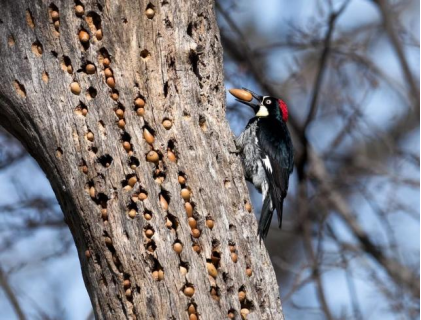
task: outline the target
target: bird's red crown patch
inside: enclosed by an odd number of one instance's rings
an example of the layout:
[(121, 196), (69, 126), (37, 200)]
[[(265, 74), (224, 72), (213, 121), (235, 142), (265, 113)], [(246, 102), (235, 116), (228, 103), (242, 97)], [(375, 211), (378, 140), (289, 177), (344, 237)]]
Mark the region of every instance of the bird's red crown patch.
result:
[(288, 118), (288, 110), (287, 105), (283, 100), (279, 99), (278, 101), (280, 110), (281, 110), (282, 116), (283, 121), (286, 122), (287, 122)]

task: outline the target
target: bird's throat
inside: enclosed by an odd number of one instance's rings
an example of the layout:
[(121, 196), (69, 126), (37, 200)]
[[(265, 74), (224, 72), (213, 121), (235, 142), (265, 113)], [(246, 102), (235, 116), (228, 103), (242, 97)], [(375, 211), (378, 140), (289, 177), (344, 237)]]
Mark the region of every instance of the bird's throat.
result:
[(269, 112), (267, 108), (265, 106), (261, 105), (260, 106), (260, 107), (257, 113), (256, 114), (257, 117), (265, 117), (269, 116)]

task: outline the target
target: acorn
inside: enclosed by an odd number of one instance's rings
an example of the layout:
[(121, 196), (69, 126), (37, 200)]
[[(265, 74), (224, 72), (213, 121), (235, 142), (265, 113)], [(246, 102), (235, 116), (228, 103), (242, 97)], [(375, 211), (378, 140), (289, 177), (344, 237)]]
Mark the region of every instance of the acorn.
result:
[(217, 272), (218, 274), (217, 270), (213, 264), (209, 262), (207, 262), (207, 266), (208, 274), (214, 278), (218, 277), (217, 276)]
[(175, 244), (174, 242), (173, 248), (176, 253), (179, 254), (181, 253), (183, 249), (183, 245), (181, 243), (177, 242)]
[(93, 142), (94, 140), (94, 134), (92, 132), (88, 132), (86, 137), (89, 141)]
[(123, 147), (126, 151), (130, 151), (131, 150), (131, 146), (130, 142), (126, 141), (123, 142)]
[(58, 30), (60, 26), (60, 22), (61, 21), (58, 20), (54, 21), (54, 26), (56, 30)]
[(106, 236), (105, 238), (104, 236), (104, 240), (107, 246), (108, 244), (108, 246), (112, 245), (112, 239), (111, 238)]
[(84, 7), (81, 5), (76, 5), (75, 8), (75, 14), (79, 17), (83, 16), (84, 12)]
[(132, 296), (132, 292), (131, 289), (127, 289), (125, 292), (126, 297), (129, 298)]
[(104, 74), (106, 78), (108, 78), (113, 76), (113, 73), (111, 69), (110, 68), (106, 68), (104, 71)]
[(143, 108), (138, 108), (136, 111), (137, 115), (140, 116), (144, 116), (145, 112), (145, 109)]
[(110, 96), (114, 101), (117, 101), (119, 98), (119, 94), (116, 92), (112, 92)]
[(89, 249), (85, 251), (85, 256), (88, 260), (91, 256), (91, 254)]
[(240, 312), (243, 319), (246, 319), (248, 314), (250, 313), (249, 309), (245, 308), (242, 308)]
[(104, 67), (109, 67), (111, 63), (110, 59), (106, 57), (102, 60), (102, 63)]
[(151, 229), (146, 229), (145, 232), (145, 236), (146, 234), (147, 238), (151, 238), (154, 234), (154, 231)]
[(85, 164), (83, 167), (82, 165), (82, 172), (85, 174), (89, 173), (88, 172), (88, 168)]
[(230, 252), (235, 252), (236, 248), (235, 249), (235, 245), (229, 245), (229, 248)]
[(234, 252), (231, 253), (231, 258), (234, 263), (237, 263), (238, 259), (238, 255)]
[(148, 153), (146, 157), (146, 160), (149, 162), (157, 163), (159, 160), (159, 156), (156, 151), (152, 151), (148, 152)]
[(136, 107), (140, 108), (144, 107), (145, 103), (145, 101), (141, 98), (136, 98), (134, 102)]
[(96, 70), (96, 68), (94, 64), (89, 64), (91, 63), (87, 64), (85, 68), (85, 72), (88, 74), (94, 74)]
[(193, 217), (189, 217), (188, 220), (189, 225), (191, 229), (196, 229), (197, 227), (197, 222)]
[(232, 95), (238, 99), (249, 102), (253, 99), (253, 97), (251, 93), (245, 90), (241, 89), (230, 89), (229, 91)]
[(107, 85), (111, 88), (115, 88), (115, 79), (112, 77), (110, 77), (106, 79), (106, 81)]
[(144, 128), (143, 133), (144, 138), (148, 144), (152, 145), (154, 141), (154, 137), (150, 131), (146, 128)]
[(159, 274), (158, 270), (156, 270), (152, 272), (152, 276), (154, 280), (158, 280), (159, 278)]
[(159, 196), (160, 200), (161, 208), (165, 211), (169, 210), (168, 209), (168, 203), (164, 196), (162, 195)]
[(129, 186), (130, 185), (132, 188), (137, 182), (138, 181), (136, 176), (133, 176), (129, 178), (127, 182)]
[(214, 221), (211, 219), (207, 219), (206, 222), (207, 227), (212, 230), (214, 226)]
[(66, 68), (67, 72), (70, 74), (74, 73), (73, 72), (73, 67), (71, 65), (67, 65)]
[(150, 213), (145, 213), (144, 216), (145, 219), (149, 221), (150, 219), (151, 221), (152, 217)]
[(251, 204), (247, 202), (245, 205), (245, 209), (249, 212), (252, 212), (252, 208)]
[(186, 275), (188, 271), (184, 266), (180, 266), (180, 272), (182, 275)]
[(128, 214), (130, 218), (135, 218), (136, 214), (136, 210), (135, 209), (131, 209)]
[(185, 188), (184, 187), (181, 191), (181, 196), (185, 201), (189, 201), (190, 199), (191, 193), (189, 189)]
[(101, 216), (103, 220), (106, 220), (108, 217), (107, 209), (106, 208), (102, 208), (104, 209), (101, 209)]
[(83, 43), (88, 43), (90, 38), (89, 34), (86, 31), (82, 30), (79, 33), (79, 40)]
[(196, 314), (190, 314), (189, 316), (189, 320), (197, 320), (198, 318)]
[(146, 16), (150, 19), (152, 19), (154, 17), (155, 13), (155, 12), (152, 8), (148, 8), (145, 12)]
[(200, 230), (196, 229), (192, 229), (192, 236), (195, 238), (199, 238), (201, 234)]
[(118, 108), (115, 112), (118, 117), (118, 118), (122, 119), (124, 116), (124, 110), (123, 110), (119, 108), (119, 110)]
[(229, 311), (228, 316), (229, 319), (235, 319), (235, 313), (233, 311)]
[(54, 10), (54, 11), (51, 12), (51, 17), (53, 21), (55, 21), (59, 19), (59, 12)]
[(127, 279), (123, 281), (123, 286), (125, 289), (130, 288), (131, 284), (130, 280)]
[(193, 287), (191, 286), (187, 286), (183, 289), (185, 290), (183, 291), (186, 296), (191, 297), (193, 296), (195, 291)]
[(91, 198), (95, 198), (96, 195), (96, 191), (94, 186), (91, 186), (89, 189), (89, 193), (91, 197)]
[(170, 150), (168, 150), (167, 153), (168, 159), (172, 162), (176, 162), (177, 159), (174, 153)]
[(185, 206), (186, 213), (188, 217), (192, 217), (193, 215), (193, 209), (192, 205), (188, 202), (186, 202), (184, 206)]
[(118, 126), (120, 129), (124, 129), (126, 124), (124, 119), (120, 119), (118, 122)]
[(140, 192), (138, 196), (141, 201), (145, 200), (146, 198), (147, 200), (147, 196), (148, 197), (146, 193), (142, 192)]
[(246, 274), (249, 278), (250, 277), (252, 276), (252, 270), (249, 266), (247, 269), (246, 267)]
[(238, 296), (240, 302), (243, 302), (244, 301), (246, 297), (246, 293), (243, 291), (239, 291)]
[(180, 175), (178, 177), (178, 182), (181, 184), (185, 184), (186, 182), (186, 178), (184, 176)]
[(194, 244), (192, 247), (195, 252), (199, 254), (201, 251), (201, 249), (199, 245), (198, 244)]
[(70, 86), (71, 92), (76, 95), (79, 95), (81, 93), (81, 89), (79, 83), (77, 82), (72, 82)]
[(98, 29), (95, 33), (95, 36), (98, 41), (102, 40), (103, 36), (103, 34), (102, 29)]
[(165, 129), (169, 130), (172, 126), (172, 121), (168, 119), (166, 119), (162, 122), (162, 126), (163, 125)]
[(195, 314), (196, 312), (196, 308), (194, 304), (190, 304), (188, 307), (188, 308), (187, 312), (188, 310), (189, 315), (191, 314)]
[(85, 116), (87, 115), (88, 111), (86, 108), (83, 108), (82, 111), (82, 115)]
[(164, 273), (162, 269), (161, 268), (158, 272), (158, 280), (161, 281), (164, 279)]

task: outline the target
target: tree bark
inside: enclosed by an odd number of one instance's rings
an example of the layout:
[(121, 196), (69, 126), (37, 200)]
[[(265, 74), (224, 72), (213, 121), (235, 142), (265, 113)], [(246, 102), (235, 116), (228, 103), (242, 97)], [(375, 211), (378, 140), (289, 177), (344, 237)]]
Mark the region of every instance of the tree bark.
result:
[(275, 274), (265, 247), (259, 241), (240, 162), (235, 154), (232, 134), (225, 118), (225, 98), (220, 37), (211, 0), (169, 1), (100, 0), (74, 1), (61, 0), (48, 1), (3, 0), (0, 29), (0, 124), (18, 138), (40, 165), (50, 180), (76, 244), (86, 286), (91, 299), (96, 319), (226, 319), (232, 312), (237, 320), (242, 316), (251, 319), (284, 319)]

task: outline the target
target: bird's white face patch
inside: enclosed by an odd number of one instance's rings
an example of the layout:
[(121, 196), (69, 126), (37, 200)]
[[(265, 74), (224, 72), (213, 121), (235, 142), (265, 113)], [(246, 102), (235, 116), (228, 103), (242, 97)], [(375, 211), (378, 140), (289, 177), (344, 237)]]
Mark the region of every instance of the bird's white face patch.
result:
[(272, 173), (272, 169), (269, 157), (267, 155), (266, 157), (261, 160), (263, 160), (263, 164), (267, 170), (271, 173)]
[(265, 117), (269, 116), (269, 112), (267, 108), (265, 106), (261, 105), (260, 106), (259, 110), (256, 114), (256, 116), (261, 117)]

